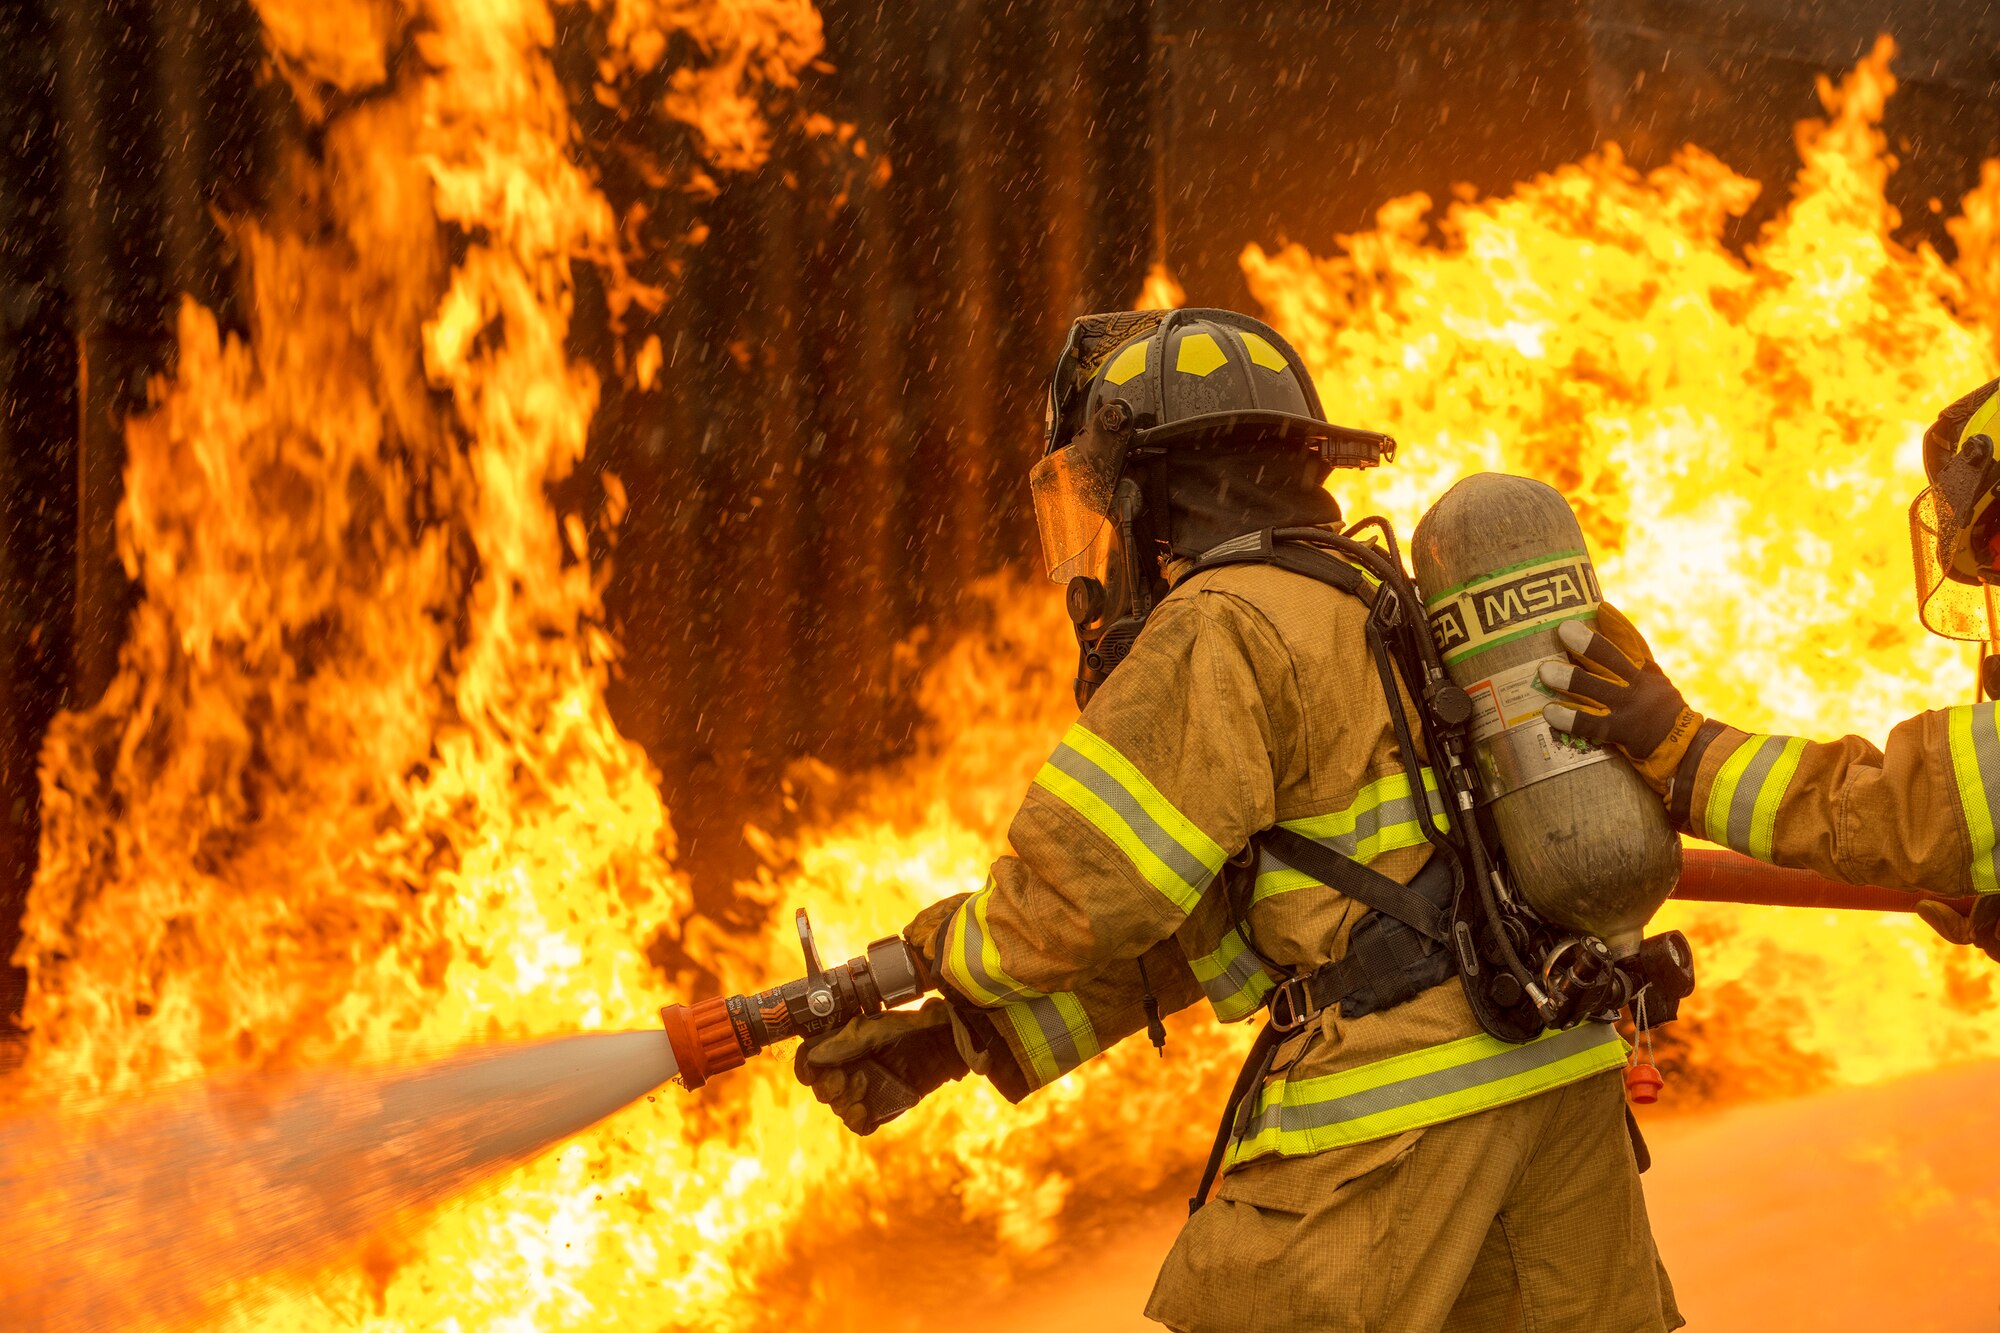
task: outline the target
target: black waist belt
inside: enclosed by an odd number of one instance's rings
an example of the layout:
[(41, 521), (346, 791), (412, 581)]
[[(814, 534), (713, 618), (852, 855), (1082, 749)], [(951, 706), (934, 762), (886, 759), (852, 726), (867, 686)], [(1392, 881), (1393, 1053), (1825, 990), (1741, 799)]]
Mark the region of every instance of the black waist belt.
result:
[(1407, 886), (1291, 830), (1272, 827), (1259, 839), (1279, 860), (1371, 907), (1350, 933), (1345, 956), (1304, 975), (1283, 980), (1265, 1000), (1271, 1017), (1253, 1043), (1226, 1105), (1198, 1189), (1190, 1201), (1191, 1214), (1207, 1200), (1232, 1137), (1239, 1134), (1274, 1061), (1278, 1046), (1324, 1010), (1337, 1004), (1343, 1017), (1352, 1019), (1393, 1008), (1453, 978), (1458, 968), (1444, 937), (1456, 883), (1446, 856), (1435, 853)]
[(1407, 886), (1291, 830), (1275, 827), (1260, 836), (1265, 847), (1281, 861), (1372, 908), (1351, 931), (1345, 956), (1308, 974), (1280, 982), (1268, 999), (1272, 1023), (1282, 1035), (1297, 1030), (1320, 1012), (1339, 1004), (1342, 1016), (1350, 1019), (1392, 1008), (1453, 977), (1457, 968), (1446, 942), (1446, 924), (1455, 883), (1446, 857), (1434, 854)]

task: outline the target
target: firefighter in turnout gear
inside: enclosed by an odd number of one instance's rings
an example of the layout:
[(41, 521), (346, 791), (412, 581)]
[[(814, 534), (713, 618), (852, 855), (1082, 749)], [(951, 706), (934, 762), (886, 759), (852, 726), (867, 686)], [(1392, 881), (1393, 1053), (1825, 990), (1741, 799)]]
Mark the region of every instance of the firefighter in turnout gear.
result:
[[(1993, 697), (2000, 682), (2000, 657), (1982, 661), (1981, 686), (1987, 701), (1924, 713), (1893, 728), (1883, 748), (1852, 735), (1829, 743), (1747, 733), (1696, 713), (1654, 663), (1636, 629), (1604, 607), (1596, 632), (1576, 621), (1560, 629), (1574, 664), (1543, 667), (1542, 681), (1567, 700), (1544, 709), (1551, 726), (1622, 750), (1665, 800), (1677, 828), (1757, 859), (1842, 880), (1956, 896), (1981, 895), (1969, 917), (1942, 903), (1920, 903), (1918, 913), (1952, 943), (1977, 945), (2000, 961), (2000, 736)], [(1925, 435), (1925, 462), (1931, 484), (1912, 507), (1912, 532), (1921, 619), (1945, 637), (1993, 643), (1990, 611), (2000, 580), (2000, 465), (1994, 460), (1993, 433), (2000, 430), (2000, 381), (1993, 381), (1949, 406)]]
[[(1429, 760), (1404, 764), (1414, 699), (1367, 650), (1371, 578), (1348, 571), (1347, 588), (1258, 557), (1273, 530), (1335, 526), (1341, 516), (1322, 484), (1335, 466), (1369, 466), (1393, 454), (1386, 437), (1329, 424), (1299, 356), (1267, 325), (1223, 310), (1096, 315), (1077, 322), (1050, 389), (1047, 452), (1031, 478), (1046, 557), (1077, 627), (1080, 715), (1035, 777), (984, 888), (931, 906), (907, 930), (949, 999), (922, 1021), (864, 1018), (799, 1054), (798, 1075), (854, 1129), (871, 1131), (866, 1105), (903, 1106), (969, 1069), (1019, 1101), (1141, 1030), (1162, 1042), (1158, 1016), (1205, 999), (1224, 1022), (1266, 1015), (1265, 1058), (1244, 1070), (1246, 1092), (1224, 1129), (1219, 1187), (1195, 1207), (1160, 1276), (1146, 1313), (1175, 1330), (1661, 1330), (1682, 1324), (1650, 1233), (1620, 1083), (1627, 1048), (1607, 1022), (1580, 1022), (1519, 1043), (1488, 1035), (1462, 991), (1451, 955), (1398, 923), (1437, 914), (1444, 859), (1424, 826), (1451, 818)], [(1276, 854), (1273, 830), (1310, 842), (1316, 876)]]

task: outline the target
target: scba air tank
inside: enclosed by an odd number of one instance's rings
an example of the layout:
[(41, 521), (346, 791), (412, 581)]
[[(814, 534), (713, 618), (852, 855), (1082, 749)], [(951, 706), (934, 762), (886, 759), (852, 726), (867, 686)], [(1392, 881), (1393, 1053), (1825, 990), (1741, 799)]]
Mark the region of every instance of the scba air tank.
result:
[(1533, 479), (1487, 472), (1460, 480), (1419, 522), (1413, 540), (1414, 571), (1447, 672), (1474, 700), (1472, 736), (1486, 801), (1506, 855), (1511, 885), (1538, 914), (1554, 924), (1600, 937), (1617, 957), (1636, 951), (1644, 926), (1672, 891), (1680, 872), (1680, 846), (1660, 801), (1622, 756), (1555, 733), (1541, 715), (1550, 698), (1536, 679), (1541, 663), (1568, 660), (1555, 633), (1564, 620), (1593, 618), (1601, 595), (1578, 521), (1559, 491)]

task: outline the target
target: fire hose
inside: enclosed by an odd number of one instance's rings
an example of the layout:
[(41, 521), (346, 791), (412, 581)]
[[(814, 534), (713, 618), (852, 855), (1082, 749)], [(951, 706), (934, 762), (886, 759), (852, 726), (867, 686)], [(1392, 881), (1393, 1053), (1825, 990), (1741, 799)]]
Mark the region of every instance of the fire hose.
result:
[[(809, 1038), (836, 1031), (857, 1016), (872, 1015), (915, 999), (935, 984), (922, 962), (899, 936), (873, 940), (860, 956), (829, 968), (822, 966), (807, 913), (802, 907), (795, 915), (805, 962), (805, 976), (754, 995), (734, 995), (663, 1007), (662, 1018), (684, 1086), (692, 1090), (789, 1036)], [(1681, 873), (1672, 897), (1680, 900), (1876, 912), (1907, 912), (1928, 898), (1968, 912), (1974, 899), (1834, 882), (1805, 871), (1777, 868), (1722, 849), (1684, 849)]]

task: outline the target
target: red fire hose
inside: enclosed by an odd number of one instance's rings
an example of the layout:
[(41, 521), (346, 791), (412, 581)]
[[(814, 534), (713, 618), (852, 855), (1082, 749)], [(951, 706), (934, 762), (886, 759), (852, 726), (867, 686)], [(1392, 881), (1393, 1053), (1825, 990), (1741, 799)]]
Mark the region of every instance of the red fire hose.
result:
[(1923, 899), (1943, 900), (1962, 912), (1971, 910), (1972, 897), (1953, 897), (1831, 881), (1805, 871), (1774, 867), (1727, 850), (1690, 847), (1684, 850), (1682, 872), (1672, 897), (1683, 900), (1883, 912), (1909, 912)]

